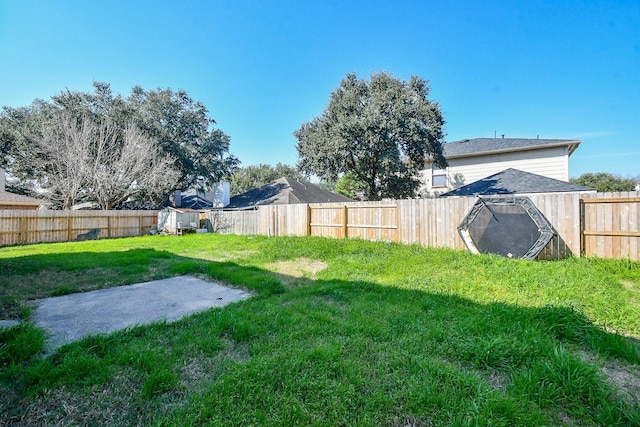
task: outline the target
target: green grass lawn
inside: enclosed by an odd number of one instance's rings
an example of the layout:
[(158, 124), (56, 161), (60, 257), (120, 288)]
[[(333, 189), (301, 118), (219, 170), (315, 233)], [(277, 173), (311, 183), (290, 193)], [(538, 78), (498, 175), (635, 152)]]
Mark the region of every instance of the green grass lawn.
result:
[[(313, 238), (270, 238), (254, 236), (189, 235), (180, 237), (161, 236), (0, 248), (0, 318), (22, 318), (22, 325), (0, 331), (0, 425), (212, 425), (441, 426), (640, 425), (640, 263), (594, 259), (572, 259), (556, 262), (529, 262), (449, 250), (360, 241)], [(173, 323), (156, 323), (67, 345), (51, 355), (43, 356), (45, 334), (29, 322), (32, 299), (134, 283), (188, 273), (253, 291), (255, 296), (245, 301), (193, 315)]]

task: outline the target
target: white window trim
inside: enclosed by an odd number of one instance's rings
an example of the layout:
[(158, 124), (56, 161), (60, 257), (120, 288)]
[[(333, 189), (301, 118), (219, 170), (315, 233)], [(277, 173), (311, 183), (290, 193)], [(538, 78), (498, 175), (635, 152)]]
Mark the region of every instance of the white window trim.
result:
[[(447, 169), (441, 169), (432, 164), (431, 169), (431, 184), (432, 188), (447, 188), (448, 184), (448, 173)], [(442, 179), (444, 176), (444, 183), (436, 185), (436, 177)]]

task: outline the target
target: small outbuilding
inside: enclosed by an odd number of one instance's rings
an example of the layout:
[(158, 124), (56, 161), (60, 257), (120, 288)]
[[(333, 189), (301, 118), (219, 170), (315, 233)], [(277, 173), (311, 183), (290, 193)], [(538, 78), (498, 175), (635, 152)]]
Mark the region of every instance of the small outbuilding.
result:
[(5, 190), (6, 176), (5, 171), (0, 168), (0, 209), (5, 210), (35, 210), (50, 204), (49, 202), (42, 200), (9, 192)]
[(200, 220), (200, 212), (192, 209), (178, 209), (169, 207), (158, 212), (158, 232), (163, 232), (168, 234), (179, 235), (185, 232), (195, 232), (195, 230), (199, 228)]
[(45, 206), (49, 205), (49, 203), (45, 201), (38, 199), (30, 197), (20, 195), (12, 193), (5, 191), (0, 191), (0, 209), (13, 210), (35, 210)]

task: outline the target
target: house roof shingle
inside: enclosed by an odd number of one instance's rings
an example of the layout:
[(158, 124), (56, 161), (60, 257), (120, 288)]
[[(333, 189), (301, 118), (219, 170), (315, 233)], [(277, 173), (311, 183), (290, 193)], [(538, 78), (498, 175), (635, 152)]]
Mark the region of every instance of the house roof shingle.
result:
[(49, 203), (46, 201), (26, 196), (16, 194), (5, 191), (0, 191), (0, 206), (5, 205), (13, 205), (36, 206), (45, 205)]
[(516, 169), (510, 168), (448, 192), (441, 195), (441, 197), (454, 196), (491, 195), (504, 194), (543, 193), (568, 192), (579, 192), (596, 191), (591, 188), (523, 171)]
[(569, 156), (573, 153), (580, 143), (580, 140), (540, 139), (508, 138), (474, 138), (445, 143), (443, 146), (444, 150), (444, 154), (447, 159), (452, 159), (462, 157), (476, 156), (486, 154), (493, 153), (517, 151), (522, 151), (545, 148), (564, 146), (568, 146)]
[(303, 182), (283, 177), (257, 188), (248, 191), (230, 198), (230, 203), (224, 208), (246, 208), (260, 205), (283, 204), (318, 203), (337, 202), (350, 202), (352, 200), (344, 196), (327, 191), (316, 185), (308, 182)]

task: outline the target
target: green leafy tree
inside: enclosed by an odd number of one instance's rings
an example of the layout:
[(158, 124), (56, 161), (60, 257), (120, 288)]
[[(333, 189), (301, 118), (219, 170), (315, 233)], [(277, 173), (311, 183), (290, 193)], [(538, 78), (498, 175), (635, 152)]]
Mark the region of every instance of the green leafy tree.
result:
[(176, 166), (181, 173), (179, 184), (181, 188), (197, 187), (201, 189), (208, 189), (223, 178), (228, 177), (235, 171), (240, 163), (236, 157), (229, 154), (230, 137), (220, 130), (213, 127), (216, 121), (208, 117), (208, 111), (204, 104), (193, 100), (187, 92), (179, 90), (175, 92), (170, 89), (159, 89), (155, 91), (146, 91), (140, 87), (134, 87), (130, 96), (127, 100), (129, 106), (133, 111), (133, 123), (159, 143), (164, 152), (175, 158)]
[(610, 173), (600, 173), (586, 173), (577, 178), (573, 178), (569, 181), (576, 184), (582, 185), (596, 189), (599, 192), (623, 192), (634, 191), (639, 182), (633, 179), (616, 176)]
[(355, 200), (362, 200), (364, 193), (365, 189), (365, 185), (361, 182), (357, 180), (352, 172), (347, 172), (340, 178), (336, 184), (335, 189), (335, 193), (340, 194)]
[(322, 115), (302, 125), (294, 134), (298, 141), (299, 168), (303, 173), (315, 175), (322, 179), (334, 181), (342, 174), (351, 172), (354, 179), (364, 185), (364, 197), (368, 200), (379, 200), (383, 198), (405, 198), (414, 196), (420, 184), (417, 173), (423, 169), (426, 161), (430, 160), (444, 168), (447, 164), (442, 152), (444, 139), (444, 120), (438, 104), (428, 99), (429, 90), (427, 81), (413, 75), (408, 83), (383, 72), (371, 76), (370, 81), (359, 80), (355, 74), (348, 74), (341, 82), (340, 86), (331, 93), (328, 105)]
[(299, 171), (294, 167), (279, 162), (275, 167), (268, 164), (262, 164), (249, 166), (240, 168), (231, 176), (230, 183), (230, 187), (231, 195), (236, 195), (261, 186), (280, 178), (302, 179), (303, 178)]
[(0, 117), (0, 146), (5, 154), (0, 160), (0, 165), (21, 182), (30, 185), (42, 178), (43, 171), (35, 169), (31, 157), (36, 154), (37, 140), (42, 138), (42, 126), (61, 111), (77, 119), (84, 118), (98, 125), (109, 122), (117, 131), (119, 139), (123, 140), (126, 129), (132, 125), (157, 144), (161, 154), (170, 156), (179, 175), (174, 188), (188, 188), (193, 186), (204, 189), (209, 188), (224, 177), (230, 176), (239, 164), (238, 159), (229, 154), (230, 138), (219, 129), (214, 128), (215, 121), (209, 117), (207, 108), (200, 102), (194, 101), (185, 91), (166, 89), (148, 91), (136, 86), (127, 98), (113, 94), (109, 84), (94, 82), (94, 92), (73, 92), (68, 90), (52, 97), (50, 102), (35, 100), (31, 106), (18, 108), (4, 107)]

